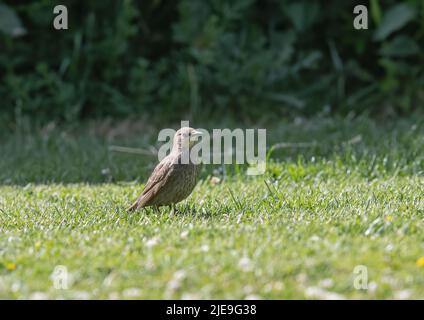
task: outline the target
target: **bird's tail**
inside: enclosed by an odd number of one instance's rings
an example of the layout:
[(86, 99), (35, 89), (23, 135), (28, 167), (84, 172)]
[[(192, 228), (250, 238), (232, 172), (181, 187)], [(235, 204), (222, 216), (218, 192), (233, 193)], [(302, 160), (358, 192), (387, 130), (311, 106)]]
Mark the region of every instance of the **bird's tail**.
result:
[(127, 212), (132, 212), (138, 209), (138, 204), (139, 206), (138, 198), (127, 210)]

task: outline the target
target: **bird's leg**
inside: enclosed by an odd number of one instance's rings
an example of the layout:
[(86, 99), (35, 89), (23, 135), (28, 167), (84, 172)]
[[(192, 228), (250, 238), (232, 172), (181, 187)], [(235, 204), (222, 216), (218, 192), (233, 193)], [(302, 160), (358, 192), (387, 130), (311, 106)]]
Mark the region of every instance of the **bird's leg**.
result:
[(172, 217), (177, 211), (176, 212), (176, 208), (175, 204), (171, 204), (170, 206), (171, 212), (170, 213)]
[(153, 208), (155, 213), (161, 214), (159, 213), (161, 213), (159, 207), (158, 206), (154, 206)]

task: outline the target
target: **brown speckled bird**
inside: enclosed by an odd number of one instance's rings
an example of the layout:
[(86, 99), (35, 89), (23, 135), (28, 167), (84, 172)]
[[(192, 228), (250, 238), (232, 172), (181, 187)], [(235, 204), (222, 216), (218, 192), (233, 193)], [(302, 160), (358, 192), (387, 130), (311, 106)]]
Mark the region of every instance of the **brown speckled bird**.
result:
[(143, 191), (128, 211), (132, 211), (149, 206), (157, 208), (161, 206), (172, 206), (175, 210), (175, 204), (183, 200), (189, 196), (196, 185), (201, 167), (201, 165), (193, 163), (193, 159), (189, 159), (188, 154), (192, 146), (196, 143), (197, 139), (202, 133), (192, 128), (187, 127), (183, 127), (176, 132), (173, 141), (173, 146), (170, 154), (163, 159), (155, 168), (148, 180)]

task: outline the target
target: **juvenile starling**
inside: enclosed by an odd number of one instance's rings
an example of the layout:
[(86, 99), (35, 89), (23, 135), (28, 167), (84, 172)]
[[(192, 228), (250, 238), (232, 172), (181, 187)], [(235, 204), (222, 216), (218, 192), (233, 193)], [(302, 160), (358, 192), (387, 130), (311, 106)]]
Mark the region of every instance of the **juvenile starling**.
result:
[[(176, 132), (173, 139), (173, 146), (170, 154), (163, 159), (155, 168), (148, 180), (143, 191), (128, 211), (132, 211), (149, 206), (158, 207), (168, 205), (174, 207), (175, 204), (183, 200), (189, 196), (197, 183), (199, 173), (201, 166), (188, 157), (184, 158), (196, 142), (198, 137), (203, 133), (188, 127), (183, 127)], [(189, 161), (184, 161), (186, 159)]]

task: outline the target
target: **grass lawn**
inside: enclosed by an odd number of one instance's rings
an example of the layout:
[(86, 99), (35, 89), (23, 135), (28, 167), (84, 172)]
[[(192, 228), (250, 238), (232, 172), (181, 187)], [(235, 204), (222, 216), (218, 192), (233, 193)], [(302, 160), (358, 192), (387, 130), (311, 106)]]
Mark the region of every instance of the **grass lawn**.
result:
[[(298, 120), (294, 123), (280, 122), (265, 126), (268, 130), (268, 145), (285, 142), (271, 153), (266, 175), (254, 177), (246, 176), (244, 167), (228, 166), (223, 169), (211, 165), (202, 171), (202, 179), (189, 199), (179, 205), (180, 212), (171, 216), (165, 207), (159, 215), (149, 211), (128, 214), (125, 210), (141, 191), (145, 180), (157, 160), (155, 156), (113, 151), (113, 145), (150, 150), (159, 130), (138, 124), (100, 125), (61, 129), (48, 126), (39, 131), (21, 128), (13, 133), (4, 133), (0, 138), (0, 298), (213, 298), (261, 298), (265, 299), (318, 298), (424, 298), (424, 124), (420, 117), (377, 123), (366, 118)], [(55, 289), (52, 275), (57, 265), (66, 267), (70, 279), (68, 289)], [(368, 290), (359, 290), (354, 288), (356, 266), (367, 268)], [(232, 129), (238, 124), (227, 124)]]

